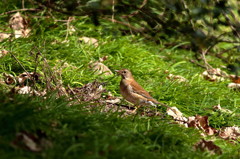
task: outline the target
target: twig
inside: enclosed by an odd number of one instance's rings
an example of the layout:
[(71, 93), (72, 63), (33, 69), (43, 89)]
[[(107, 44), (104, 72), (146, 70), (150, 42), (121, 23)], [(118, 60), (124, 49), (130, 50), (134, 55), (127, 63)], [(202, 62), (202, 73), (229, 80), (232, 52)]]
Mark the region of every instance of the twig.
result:
[(10, 54), (17, 62), (23, 69), (30, 78), (31, 76), (22, 64), (17, 58), (10, 50), (9, 52)]
[(222, 55), (224, 53), (229, 51), (238, 47), (239, 46), (233, 46), (233, 47), (226, 49), (218, 53), (217, 55)]
[[(240, 38), (240, 34), (233, 24), (232, 24), (230, 19), (226, 13), (227, 12), (223, 12), (223, 14), (231, 28), (236, 34), (238, 38)], [(236, 18), (233, 13), (229, 10), (228, 10), (231, 14), (234, 20), (237, 21)]]
[[(53, 88), (51, 84), (51, 81), (53, 81), (56, 86), (56, 90), (59, 92), (57, 92), (59, 96), (65, 95), (68, 96), (68, 94), (66, 92), (64, 87), (63, 86), (62, 81), (57, 79), (58, 75), (61, 79), (61, 73), (57, 74), (56, 71), (54, 73), (51, 69), (51, 68), (48, 63), (46, 59), (42, 54), (40, 50), (36, 47), (34, 47), (38, 50), (38, 54), (42, 56), (43, 58), (44, 65), (43, 67), (44, 71), (44, 75), (46, 79), (47, 89), (49, 90), (53, 90)], [(47, 72), (50, 77), (49, 79), (47, 76)]]
[[(52, 86), (51, 84), (51, 80), (57, 84), (56, 79), (56, 77), (54, 73), (52, 72), (50, 67), (46, 59), (42, 54), (40, 50), (36, 47), (34, 48), (38, 51), (38, 55), (41, 55), (43, 59), (44, 64), (43, 68), (44, 70), (44, 74), (46, 81), (47, 90), (50, 91), (54, 88)], [(47, 71), (50, 76), (51, 74), (51, 76), (49, 79), (47, 76)], [(48, 67), (48, 71), (47, 69)]]
[(221, 34), (215, 38), (217, 39), (212, 45), (211, 45), (205, 50), (203, 51), (202, 49), (201, 52), (202, 58), (204, 62), (206, 69), (212, 68), (210, 69), (214, 68), (208, 63), (206, 59), (206, 55), (209, 51), (210, 50), (219, 43), (219, 40), (218, 39), (221, 38), (221, 35), (222, 37), (225, 33)]
[(22, 8), (24, 9), (19, 9), (6, 12), (0, 14), (0, 17), (2, 15), (9, 14), (22, 11), (39, 11), (43, 9), (35, 8)]
[(206, 67), (198, 63), (197, 64), (195, 60), (189, 60), (191, 63), (196, 64), (196, 65), (201, 67), (205, 69), (206, 69)]
[(70, 30), (70, 24), (73, 19), (74, 21), (74, 18), (73, 17), (69, 17), (67, 21), (67, 33), (65, 38), (65, 42), (67, 40)]
[(73, 93), (74, 97), (76, 97), (78, 101), (78, 102), (82, 102), (81, 101), (74, 91), (72, 90), (69, 84), (68, 85), (68, 89)]
[(227, 59), (222, 56), (222, 54), (223, 54), (229, 51), (238, 47), (239, 46), (235, 46), (230, 48), (229, 48), (222, 51), (214, 55), (216, 56), (216, 57), (221, 59), (223, 62), (228, 63), (229, 63)]
[(205, 56), (210, 49), (211, 48), (213, 47), (211, 46), (209, 47), (205, 50), (204, 51), (202, 50), (201, 52), (202, 58), (204, 62), (206, 69), (214, 68), (207, 62), (206, 57), (207, 56)]
[(158, 102), (158, 105), (160, 105), (170, 109), (172, 109), (170, 106), (163, 103)]
[[(17, 62), (23, 69), (27, 75), (33, 82), (33, 86), (36, 90), (37, 87), (36, 86), (35, 74), (36, 76), (36, 70), (32, 76), (29, 74), (29, 73), (22, 64), (12, 52), (11, 51), (9, 52), (10, 54)], [(35, 95), (35, 91), (31, 92), (34, 94), (32, 95)]]
[(135, 108), (131, 106), (120, 104), (116, 103), (115, 105), (120, 106), (126, 108), (130, 110), (135, 110)]

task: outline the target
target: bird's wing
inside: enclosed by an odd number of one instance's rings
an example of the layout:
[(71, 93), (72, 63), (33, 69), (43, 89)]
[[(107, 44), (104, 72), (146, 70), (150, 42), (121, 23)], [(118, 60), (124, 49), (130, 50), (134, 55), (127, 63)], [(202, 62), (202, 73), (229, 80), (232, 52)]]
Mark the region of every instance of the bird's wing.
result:
[(145, 100), (151, 101), (156, 104), (159, 104), (159, 102), (152, 97), (151, 96), (146, 90), (143, 90), (145, 89), (141, 87), (137, 82), (133, 81), (131, 83), (132, 90), (133, 92), (134, 93), (139, 96), (143, 96), (142, 97), (147, 99)]
[(136, 93), (144, 97), (145, 98), (149, 99), (153, 99), (149, 93), (140, 86), (137, 82), (133, 81), (132, 80), (131, 85), (133, 93)]

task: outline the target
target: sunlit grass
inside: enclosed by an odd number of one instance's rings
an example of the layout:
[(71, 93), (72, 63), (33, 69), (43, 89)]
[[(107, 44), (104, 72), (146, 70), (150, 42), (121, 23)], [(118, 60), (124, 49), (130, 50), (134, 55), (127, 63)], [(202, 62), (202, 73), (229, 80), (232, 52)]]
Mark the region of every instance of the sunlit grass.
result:
[[(15, 56), (21, 63), (27, 71), (32, 72), (36, 67), (36, 54), (40, 53), (37, 61), (41, 64), (37, 66), (38, 73), (43, 73), (43, 62), (45, 58), (51, 68), (62, 68), (62, 78), (64, 86), (79, 87), (94, 80), (106, 82), (106, 89), (116, 96), (120, 96), (119, 89), (120, 76), (105, 77), (94, 75), (89, 66), (89, 61), (95, 61), (104, 56), (109, 56), (105, 63), (112, 71), (123, 68), (127, 68), (131, 70), (136, 80), (159, 101), (178, 108), (185, 116), (208, 115), (210, 120), (210, 125), (217, 128), (235, 125), (239, 126), (239, 107), (240, 103), (239, 92), (229, 90), (226, 86), (228, 82), (211, 82), (204, 80), (201, 76), (203, 69), (189, 62), (193, 55), (191, 51), (182, 50), (175, 47), (165, 50), (162, 45), (158, 45), (147, 42), (136, 36), (121, 36), (118, 30), (106, 25), (96, 27), (87, 23), (88, 18), (84, 17), (81, 22), (74, 22), (77, 31), (68, 37), (67, 42), (63, 42), (66, 37), (66, 26), (51, 21), (37, 20), (30, 37), (26, 39), (22, 38), (1, 42), (0, 47), (12, 52), (6, 56), (0, 59), (0, 71), (17, 75), (25, 71), (10, 54)], [(90, 113), (84, 109), (84, 104), (73, 105), (70, 107), (66, 98), (56, 98), (55, 94), (50, 94), (45, 100), (41, 97), (15, 96), (2, 91), (0, 109), (0, 122), (2, 127), (0, 131), (0, 153), (1, 158), (114, 158), (217, 158), (220, 156), (196, 151), (192, 147), (201, 137), (197, 131), (172, 124), (169, 120), (158, 117), (147, 117), (137, 116), (133, 122), (133, 116), (120, 118), (117, 113), (102, 113), (98, 111)], [(13, 147), (11, 143), (16, 137), (17, 132), (26, 131), (36, 135), (39, 130), (43, 131), (53, 146), (39, 153), (30, 152), (19, 148)], [(236, 151), (239, 146), (227, 143), (220, 140), (216, 142), (223, 150), (223, 156), (239, 157)], [(81, 36), (95, 37), (99, 40), (98, 48), (78, 41)], [(180, 75), (186, 78), (189, 82), (181, 83), (167, 79), (166, 69), (176, 75)], [(231, 115), (212, 111), (212, 107), (219, 104), (235, 113)], [(210, 63), (215, 67), (220, 67), (220, 62), (215, 63), (213, 58)], [(115, 33), (104, 32), (109, 29)], [(164, 114), (165, 109), (158, 108)]]

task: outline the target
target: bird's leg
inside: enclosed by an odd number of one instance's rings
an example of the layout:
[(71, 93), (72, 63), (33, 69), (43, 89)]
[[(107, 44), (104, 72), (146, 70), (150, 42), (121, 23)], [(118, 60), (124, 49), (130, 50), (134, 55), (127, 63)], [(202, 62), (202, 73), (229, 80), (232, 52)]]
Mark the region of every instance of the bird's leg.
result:
[(134, 113), (138, 114), (138, 110), (140, 106), (134, 105), (135, 109), (133, 110), (133, 114)]
[(134, 105), (134, 107), (137, 107), (133, 110), (133, 114), (135, 114), (132, 121), (134, 122), (136, 117), (138, 114), (138, 106)]

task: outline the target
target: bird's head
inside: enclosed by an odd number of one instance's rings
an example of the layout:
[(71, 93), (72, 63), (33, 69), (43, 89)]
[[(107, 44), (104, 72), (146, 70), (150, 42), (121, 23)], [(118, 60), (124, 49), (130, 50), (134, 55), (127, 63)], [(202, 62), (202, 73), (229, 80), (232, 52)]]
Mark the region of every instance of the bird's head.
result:
[(127, 69), (120, 69), (122, 70), (117, 70), (115, 71), (119, 74), (117, 75), (121, 75), (123, 79), (132, 78), (133, 78), (132, 73)]

